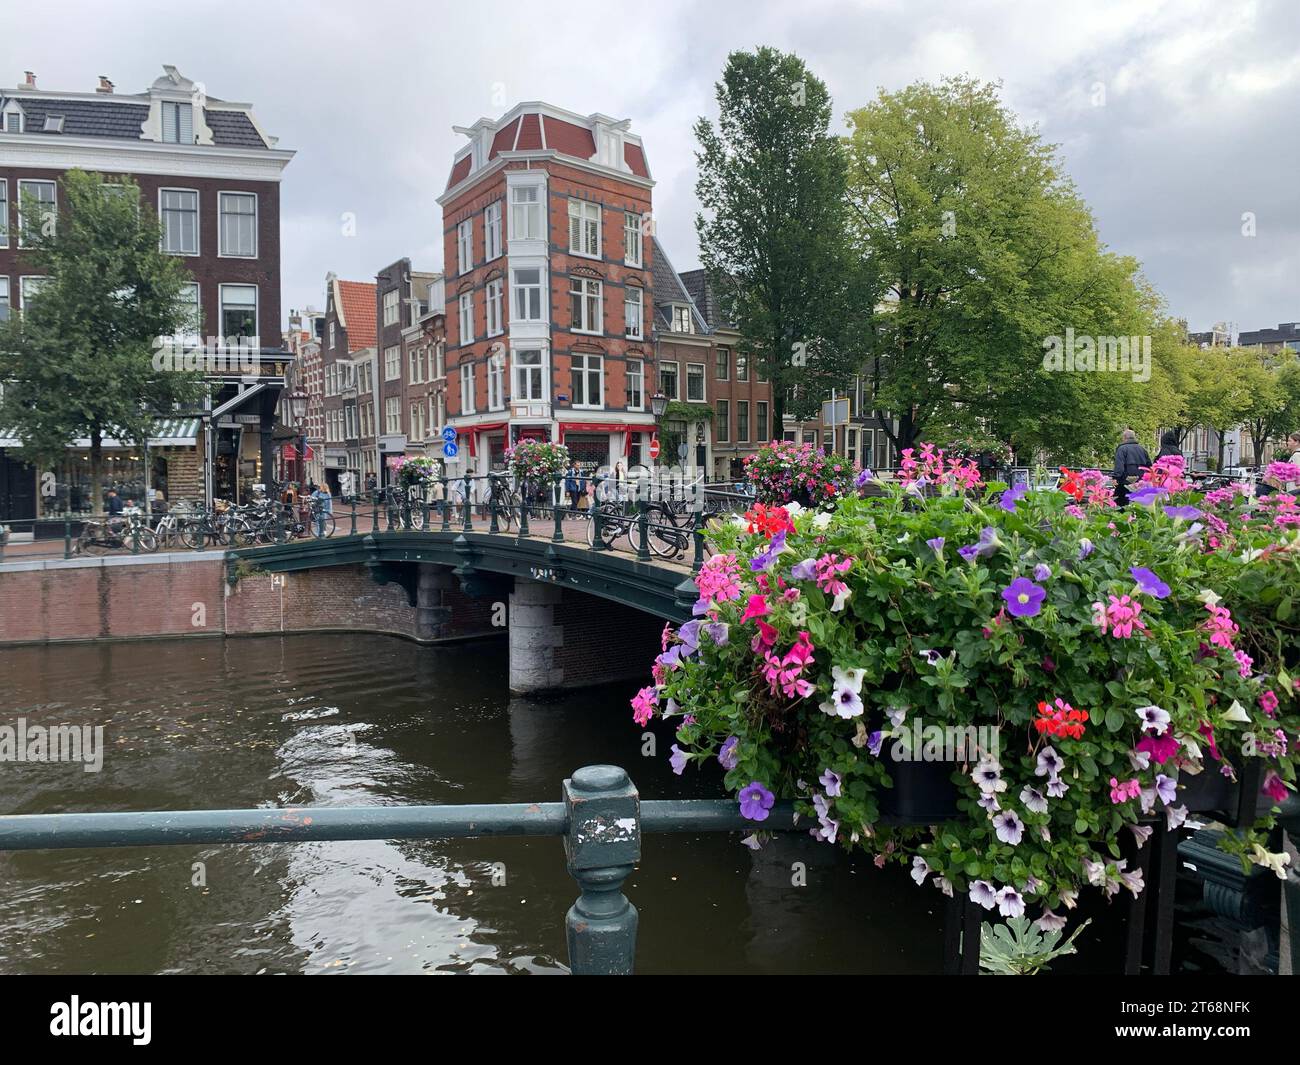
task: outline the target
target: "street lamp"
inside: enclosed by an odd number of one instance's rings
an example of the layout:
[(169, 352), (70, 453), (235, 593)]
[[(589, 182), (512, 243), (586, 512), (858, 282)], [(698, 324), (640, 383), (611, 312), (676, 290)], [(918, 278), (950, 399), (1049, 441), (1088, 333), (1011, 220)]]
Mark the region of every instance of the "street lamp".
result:
[(299, 437), (298, 462), (299, 483), (303, 484), (306, 480), (306, 418), (309, 401), (309, 395), (301, 389), (297, 389), (289, 395), (289, 411), (293, 429), (298, 430)]
[(662, 392), (656, 392), (651, 398), (651, 404), (652, 412), (656, 420), (662, 418), (667, 409), (668, 399)]

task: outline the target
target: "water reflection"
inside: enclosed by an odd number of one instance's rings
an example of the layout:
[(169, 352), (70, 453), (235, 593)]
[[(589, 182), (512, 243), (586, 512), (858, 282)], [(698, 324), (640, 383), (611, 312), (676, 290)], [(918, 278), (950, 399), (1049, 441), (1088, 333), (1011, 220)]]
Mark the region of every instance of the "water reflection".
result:
[[(653, 760), (642, 756), (641, 731), (631, 726), (625, 684), (544, 700), (512, 698), (506, 690), (505, 647), (499, 642), (432, 649), (378, 636), (317, 635), (274, 638), (76, 645), (0, 650), (0, 720), (105, 725), (106, 756), (102, 774), (62, 765), (8, 765), (0, 768), (0, 809), (11, 812), (558, 800), (561, 780), (583, 763), (608, 762), (627, 766), (646, 798), (717, 795), (717, 777), (693, 771), (678, 779), (667, 768), (665, 735)], [(0, 970), (7, 972), (563, 972), (563, 916), (576, 894), (556, 838), (155, 848), (0, 854)], [(637, 967), (644, 972), (933, 972), (939, 967), (941, 896), (913, 888), (903, 869), (882, 871), (803, 837), (789, 837), (754, 855), (733, 836), (648, 836), (641, 865), (626, 887), (642, 915)]]

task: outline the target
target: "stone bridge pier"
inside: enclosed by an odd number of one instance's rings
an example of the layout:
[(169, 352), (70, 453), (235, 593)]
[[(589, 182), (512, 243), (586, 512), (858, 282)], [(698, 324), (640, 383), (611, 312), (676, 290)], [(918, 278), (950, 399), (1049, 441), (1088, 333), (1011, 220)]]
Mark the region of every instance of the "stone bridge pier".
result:
[(640, 610), (556, 584), (517, 577), (509, 599), (509, 686), (512, 692), (526, 694), (592, 685), (617, 680), (648, 678), (654, 658), (659, 652), (664, 620)]

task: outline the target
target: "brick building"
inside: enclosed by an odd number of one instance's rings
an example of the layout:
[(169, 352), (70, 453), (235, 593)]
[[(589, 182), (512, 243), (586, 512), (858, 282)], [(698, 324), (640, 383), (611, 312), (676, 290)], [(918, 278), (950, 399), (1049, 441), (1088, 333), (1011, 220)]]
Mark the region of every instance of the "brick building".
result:
[(370, 477), (378, 478), (378, 454), (376, 430), (376, 286), (372, 283), (343, 280), (330, 273), (326, 283), (326, 299), (321, 338), (322, 390), (321, 404), (324, 418), (324, 483), (335, 494), (351, 495), (362, 490)]
[(441, 461), (442, 455), (439, 433), (447, 418), (446, 403), (446, 349), (444, 287), (442, 275), (438, 273), (430, 280), (425, 301), (418, 319), (402, 331), (403, 364), (405, 368), (406, 447), (407, 455), (426, 455)]
[(423, 380), (426, 366), (410, 364), (410, 350), (404, 350), (406, 335), (426, 314), (430, 300), (430, 287), (440, 287), (441, 274), (412, 270), (410, 258), (402, 258), (379, 271), (375, 281), (376, 362), (377, 372), (375, 393), (378, 459), (381, 485), (390, 483), (392, 466), (408, 453), (408, 441), (423, 444), (425, 429), (422, 410), (417, 418), (411, 410), (407, 385)]
[[(281, 447), (282, 480), (296, 480), (305, 485), (309, 482), (322, 483), (324, 478), (324, 386), (321, 339), (324, 323), (324, 313), (310, 308), (290, 311), (289, 320), (290, 329), (284, 334), (284, 346), (294, 358), (287, 386), (287, 392), (302, 391), (308, 398), (306, 414), (298, 436)], [(280, 421), (287, 424), (282, 396)]]
[[(194, 336), (245, 340), (274, 353), (280, 344), (280, 179), (293, 155), (262, 129), (249, 105), (219, 100), (169, 65), (145, 93), (119, 94), (105, 76), (92, 92), (38, 89), (34, 73), (15, 89), (0, 89), (0, 318), (20, 311), (42, 283), (24, 254), (20, 206), (25, 197), (39, 202), (42, 218), (62, 209), (61, 177), (71, 168), (102, 174), (108, 183), (127, 176), (139, 186), (143, 204), (161, 218), (164, 250), (180, 257), (194, 281), (185, 294), (195, 321)], [(147, 475), (151, 484), (165, 486), (173, 499), (218, 494), (238, 496), (262, 475), (273, 456), (272, 428), (285, 359), (272, 357), (252, 382), (243, 373), (214, 378), (210, 404), (184, 418), (167, 418), (151, 443), (146, 474), (143, 457), (121, 443), (107, 449), (106, 477), (138, 491)], [(35, 470), (22, 461), (20, 442), (0, 437), (0, 517), (35, 514)], [(54, 474), (58, 492), (40, 500), (51, 511), (83, 510), (89, 501), (87, 464), (79, 446)]]
[(456, 155), (442, 196), (446, 276), (447, 422), (459, 431), (460, 454), (450, 471), (484, 472), (502, 465), (505, 447), (524, 438), (565, 442), (583, 469), (645, 462), (654, 424), (648, 399), (654, 388), (649, 312), (652, 305), (653, 246), (647, 237), (653, 184), (640, 138), (623, 122), (601, 114), (582, 116), (542, 103), (521, 103), (499, 118), (457, 128), (469, 141)]

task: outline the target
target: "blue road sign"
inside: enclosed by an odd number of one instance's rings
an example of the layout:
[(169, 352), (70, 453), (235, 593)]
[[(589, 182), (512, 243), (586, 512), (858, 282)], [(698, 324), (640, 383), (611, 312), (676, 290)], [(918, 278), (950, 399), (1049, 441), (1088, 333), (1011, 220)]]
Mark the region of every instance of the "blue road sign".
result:
[(457, 431), (455, 427), (451, 426), (447, 426), (442, 429), (441, 434), (443, 440), (449, 443), (454, 442), (457, 436)]
[(457, 444), (449, 440), (443, 445), (443, 453), (445, 458), (455, 458), (458, 453), (458, 448)]

